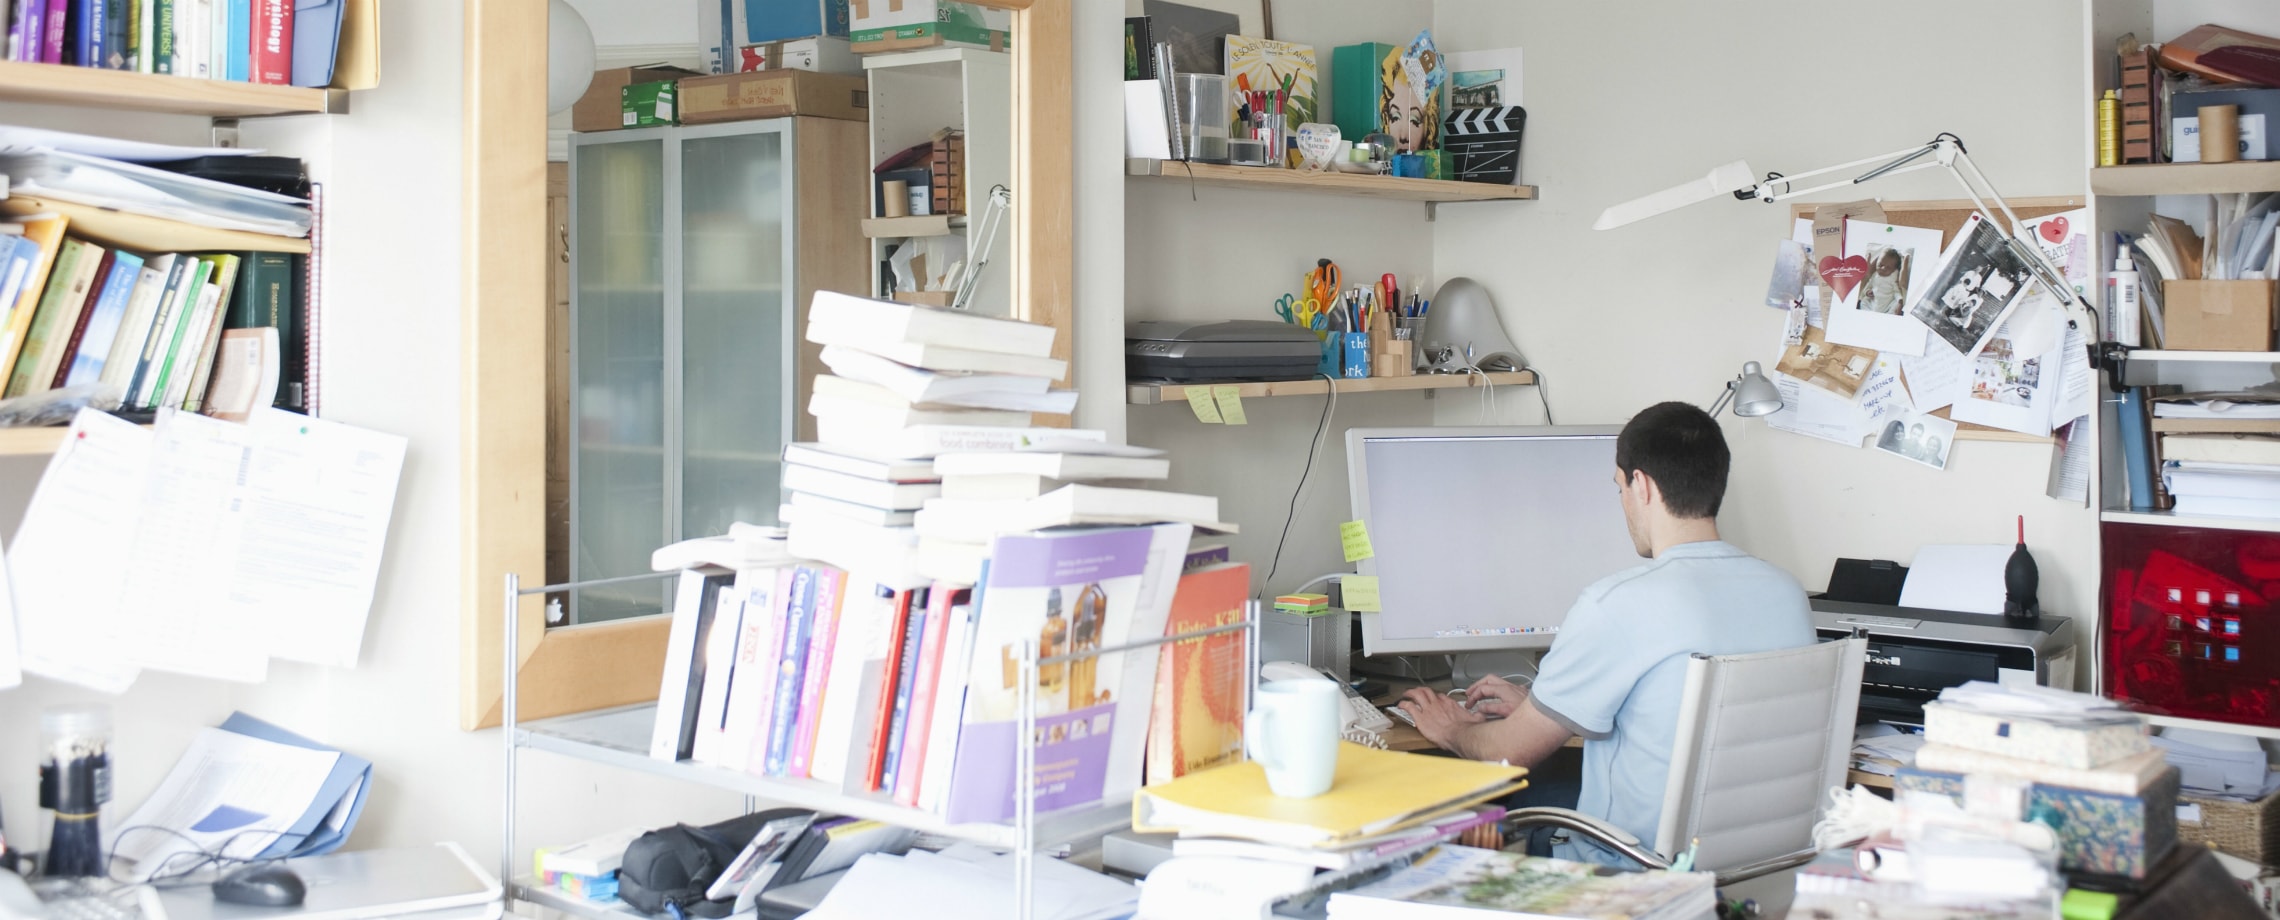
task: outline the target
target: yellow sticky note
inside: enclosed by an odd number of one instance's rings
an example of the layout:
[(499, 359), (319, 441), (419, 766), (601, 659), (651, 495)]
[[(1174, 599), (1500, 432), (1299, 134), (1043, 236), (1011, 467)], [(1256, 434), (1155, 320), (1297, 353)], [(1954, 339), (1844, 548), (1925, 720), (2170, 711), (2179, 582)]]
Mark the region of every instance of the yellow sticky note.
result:
[(1232, 385), (1212, 386), (1212, 394), (1220, 414), (1226, 425), (1247, 425), (1247, 419), (1241, 400), (1239, 387)]
[(1351, 611), (1368, 612), (1382, 611), (1379, 589), (1379, 580), (1377, 576), (1345, 575), (1340, 580), (1344, 609)]
[(1221, 424), (1223, 420), (1210, 388), (1198, 386), (1185, 387), (1185, 394), (1190, 407), (1198, 421), (1207, 424)]
[(1345, 561), (1351, 563), (1374, 557), (1374, 550), (1364, 522), (1359, 519), (1340, 524), (1340, 535)]

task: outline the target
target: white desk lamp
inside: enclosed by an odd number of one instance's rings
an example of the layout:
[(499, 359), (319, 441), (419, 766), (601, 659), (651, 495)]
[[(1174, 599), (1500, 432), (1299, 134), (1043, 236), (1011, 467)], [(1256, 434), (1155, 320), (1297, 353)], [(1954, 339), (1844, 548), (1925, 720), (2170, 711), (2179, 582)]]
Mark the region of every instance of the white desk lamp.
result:
[(1713, 417), (1730, 404), (1736, 416), (1748, 418), (1765, 417), (1783, 409), (1783, 402), (1778, 390), (1763, 374), (1760, 362), (1750, 361), (1744, 364), (1741, 373), (1727, 383), (1724, 391), (1707, 411)]
[[(2096, 330), (2097, 312), (2066, 282), (2062, 270), (2049, 262), (2037, 247), (2023, 241), (2030, 232), (1970, 159), (1958, 137), (1944, 132), (1924, 145), (1792, 175), (1770, 173), (1762, 180), (1754, 180), (1746, 161), (1737, 161), (1717, 167), (1707, 177), (1607, 208), (1593, 225), (1596, 230), (1612, 229), (1730, 192), (1737, 199), (1777, 202), (1848, 185), (1858, 185), (1886, 176), (1937, 167), (1954, 176), (1981, 215), (2044, 286), (2060, 298), (2078, 306)], [(1798, 188), (1798, 181), (1857, 168), (1881, 163), (1854, 177)], [(2098, 335), (2087, 336), (2095, 352)], [(2005, 219), (1999, 219), (1989, 205), (1990, 200)]]

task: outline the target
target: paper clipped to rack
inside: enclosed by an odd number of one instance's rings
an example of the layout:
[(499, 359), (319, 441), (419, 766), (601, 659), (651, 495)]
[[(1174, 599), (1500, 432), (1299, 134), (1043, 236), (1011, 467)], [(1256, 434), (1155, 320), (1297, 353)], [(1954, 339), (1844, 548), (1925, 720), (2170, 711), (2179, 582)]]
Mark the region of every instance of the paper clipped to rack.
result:
[(243, 425), (168, 410), (149, 431), (99, 412), (81, 411), (35, 491), (16, 541), (17, 603), (25, 666), (34, 673), (112, 693), (123, 692), (143, 667), (221, 679), (259, 681), (271, 656), (337, 666), (354, 666), (371, 601), (405, 449), (402, 438), (265, 408)]

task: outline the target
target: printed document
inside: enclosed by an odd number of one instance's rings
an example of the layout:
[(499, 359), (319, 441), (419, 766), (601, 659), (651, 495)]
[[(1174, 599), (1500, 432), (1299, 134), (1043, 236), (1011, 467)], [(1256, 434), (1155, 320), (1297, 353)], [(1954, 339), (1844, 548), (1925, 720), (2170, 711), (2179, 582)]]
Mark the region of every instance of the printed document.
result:
[(120, 576), (135, 533), (152, 446), (152, 432), (104, 413), (82, 410), (49, 462), (18, 529), (12, 555), (16, 609), (23, 668), (32, 673), (113, 694), (125, 692), (140, 670), (118, 652), (118, 629), (113, 617), (124, 581)]
[(208, 852), (249, 860), (268, 848), (311, 808), (340, 755), (339, 751), (317, 750), (263, 740), (217, 728), (203, 728), (157, 789), (120, 827), (113, 844), (117, 856), (134, 861), (131, 880), (141, 882), (159, 874), (178, 872), (202, 862)]

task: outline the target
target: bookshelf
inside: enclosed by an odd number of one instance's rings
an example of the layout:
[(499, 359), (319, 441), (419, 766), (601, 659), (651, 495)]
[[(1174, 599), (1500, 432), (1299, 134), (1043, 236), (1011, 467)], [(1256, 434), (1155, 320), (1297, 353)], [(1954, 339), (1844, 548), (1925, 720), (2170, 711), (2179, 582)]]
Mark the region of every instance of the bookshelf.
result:
[(348, 91), (210, 80), (66, 65), (0, 61), (0, 100), (221, 118), (306, 114), (345, 114), (348, 110)]
[(2269, 533), (2280, 533), (2280, 520), (2243, 517), (2181, 515), (2171, 510), (2106, 510), (2101, 513), (2101, 522), (2112, 523), (2147, 524), (2175, 527), (2209, 528)]
[(2187, 163), (2141, 164), (2091, 168), (2090, 185), (2093, 194), (2116, 196), (2197, 195), (2266, 191), (2280, 187), (2280, 161), (2242, 161), (2231, 163)]
[[(1163, 384), (1130, 383), (1127, 388), (1127, 404), (1148, 405), (1185, 402), (1190, 388), (1208, 390), (1215, 386), (1235, 386), (1243, 399), (1325, 395), (1332, 385), (1322, 378), (1309, 380), (1235, 383)], [(1336, 390), (1341, 396), (1362, 393), (1464, 389), (1488, 385), (1530, 385), (1536, 382), (1535, 374), (1526, 371), (1485, 374), (1429, 375), (1343, 379), (1336, 382)]]

